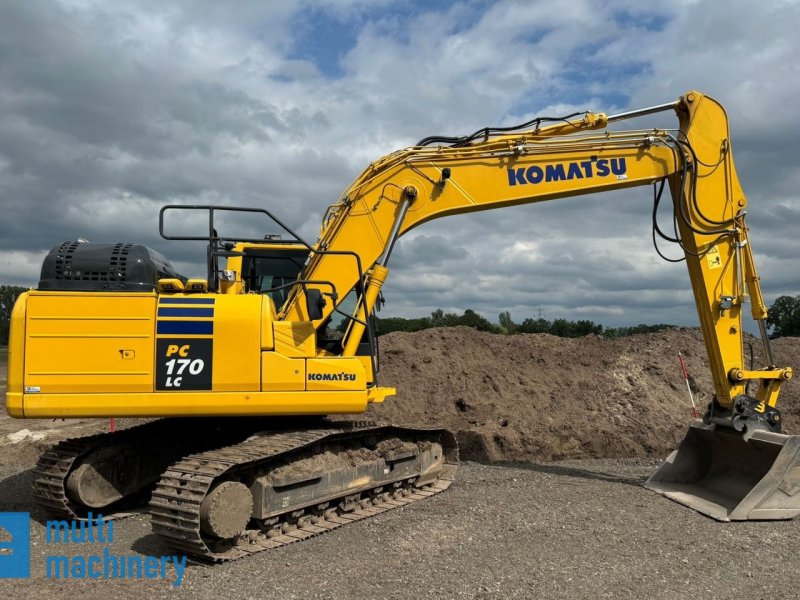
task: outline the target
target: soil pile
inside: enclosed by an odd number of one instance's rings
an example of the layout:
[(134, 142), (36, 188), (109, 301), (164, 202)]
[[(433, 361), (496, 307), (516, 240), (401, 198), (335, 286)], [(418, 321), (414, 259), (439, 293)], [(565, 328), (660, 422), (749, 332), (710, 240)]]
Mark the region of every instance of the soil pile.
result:
[[(664, 457), (681, 441), (691, 420), (690, 402), (677, 359), (678, 350), (685, 356), (696, 401), (702, 410), (710, 402), (713, 387), (702, 337), (698, 329), (681, 328), (611, 340), (595, 336), (571, 339), (542, 334), (497, 335), (462, 327), (425, 330), (417, 333), (392, 333), (380, 338), (381, 364), (380, 384), (398, 387), (398, 395), (370, 408), (368, 417), (397, 424), (436, 426), (456, 431), (463, 458), (475, 460), (554, 460), (574, 458)], [(781, 401), (787, 431), (800, 433), (800, 391), (794, 380), (784, 385)], [(800, 338), (784, 338), (774, 341), (773, 349), (779, 364), (795, 367), (800, 359)], [(757, 369), (759, 365), (760, 343), (753, 340)]]

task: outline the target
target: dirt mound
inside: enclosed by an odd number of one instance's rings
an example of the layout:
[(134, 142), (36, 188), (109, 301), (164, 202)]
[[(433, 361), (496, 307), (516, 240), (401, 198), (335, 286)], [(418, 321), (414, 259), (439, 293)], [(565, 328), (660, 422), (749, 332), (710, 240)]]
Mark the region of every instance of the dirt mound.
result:
[[(368, 416), (398, 424), (439, 426), (457, 432), (463, 458), (477, 460), (553, 460), (571, 458), (665, 457), (682, 438), (691, 419), (690, 403), (677, 358), (678, 350), (685, 356), (696, 400), (702, 409), (709, 402), (713, 389), (703, 341), (698, 329), (681, 328), (611, 340), (592, 335), (577, 339), (561, 338), (545, 334), (497, 335), (460, 327), (435, 329), (414, 333), (392, 333), (380, 338), (381, 362), (381, 384), (398, 387), (398, 395), (370, 408)], [(789, 381), (782, 396), (786, 430), (800, 431), (800, 411), (795, 381)], [(773, 349), (780, 363), (795, 367), (800, 357), (800, 339), (786, 338), (775, 341)], [(760, 343), (752, 344), (758, 360)]]

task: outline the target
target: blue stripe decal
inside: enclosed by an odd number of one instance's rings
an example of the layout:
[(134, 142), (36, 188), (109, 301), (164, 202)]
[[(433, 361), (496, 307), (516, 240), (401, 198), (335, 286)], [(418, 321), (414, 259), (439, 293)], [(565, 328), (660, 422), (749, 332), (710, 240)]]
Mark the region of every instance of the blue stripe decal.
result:
[(161, 335), (176, 334), (213, 335), (213, 321), (157, 321), (157, 334)]
[(202, 304), (206, 305), (215, 303), (215, 298), (169, 298), (159, 297), (159, 305), (168, 304)]
[(158, 310), (158, 317), (214, 317), (214, 308), (160, 308)]

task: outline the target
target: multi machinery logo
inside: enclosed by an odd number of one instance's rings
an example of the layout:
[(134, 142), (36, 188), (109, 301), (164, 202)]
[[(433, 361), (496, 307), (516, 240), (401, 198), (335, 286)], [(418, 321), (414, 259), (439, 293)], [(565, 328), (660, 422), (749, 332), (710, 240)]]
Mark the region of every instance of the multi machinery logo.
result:
[(17, 512), (9, 513), (0, 513), (0, 578), (28, 578), (30, 574), (30, 514)]
[[(48, 579), (155, 579), (172, 580), (173, 587), (180, 587), (186, 569), (187, 557), (178, 555), (150, 556), (135, 554), (114, 554), (110, 546), (113, 541), (113, 522), (90, 512), (85, 520), (77, 521), (57, 520), (45, 522), (45, 574)], [(0, 578), (29, 578), (31, 573), (30, 562), (31, 533), (29, 513), (0, 513)]]

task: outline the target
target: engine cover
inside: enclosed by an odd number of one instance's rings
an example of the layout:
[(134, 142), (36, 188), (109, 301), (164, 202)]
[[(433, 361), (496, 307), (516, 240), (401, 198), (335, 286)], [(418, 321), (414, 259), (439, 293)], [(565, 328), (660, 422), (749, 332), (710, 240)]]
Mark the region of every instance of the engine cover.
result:
[(146, 292), (155, 290), (157, 281), (162, 278), (176, 278), (185, 282), (186, 278), (178, 274), (163, 255), (145, 246), (128, 243), (119, 243), (107, 244), (71, 241), (63, 243), (53, 248), (45, 259), (42, 267), (38, 290), (87, 291), (107, 291)]

